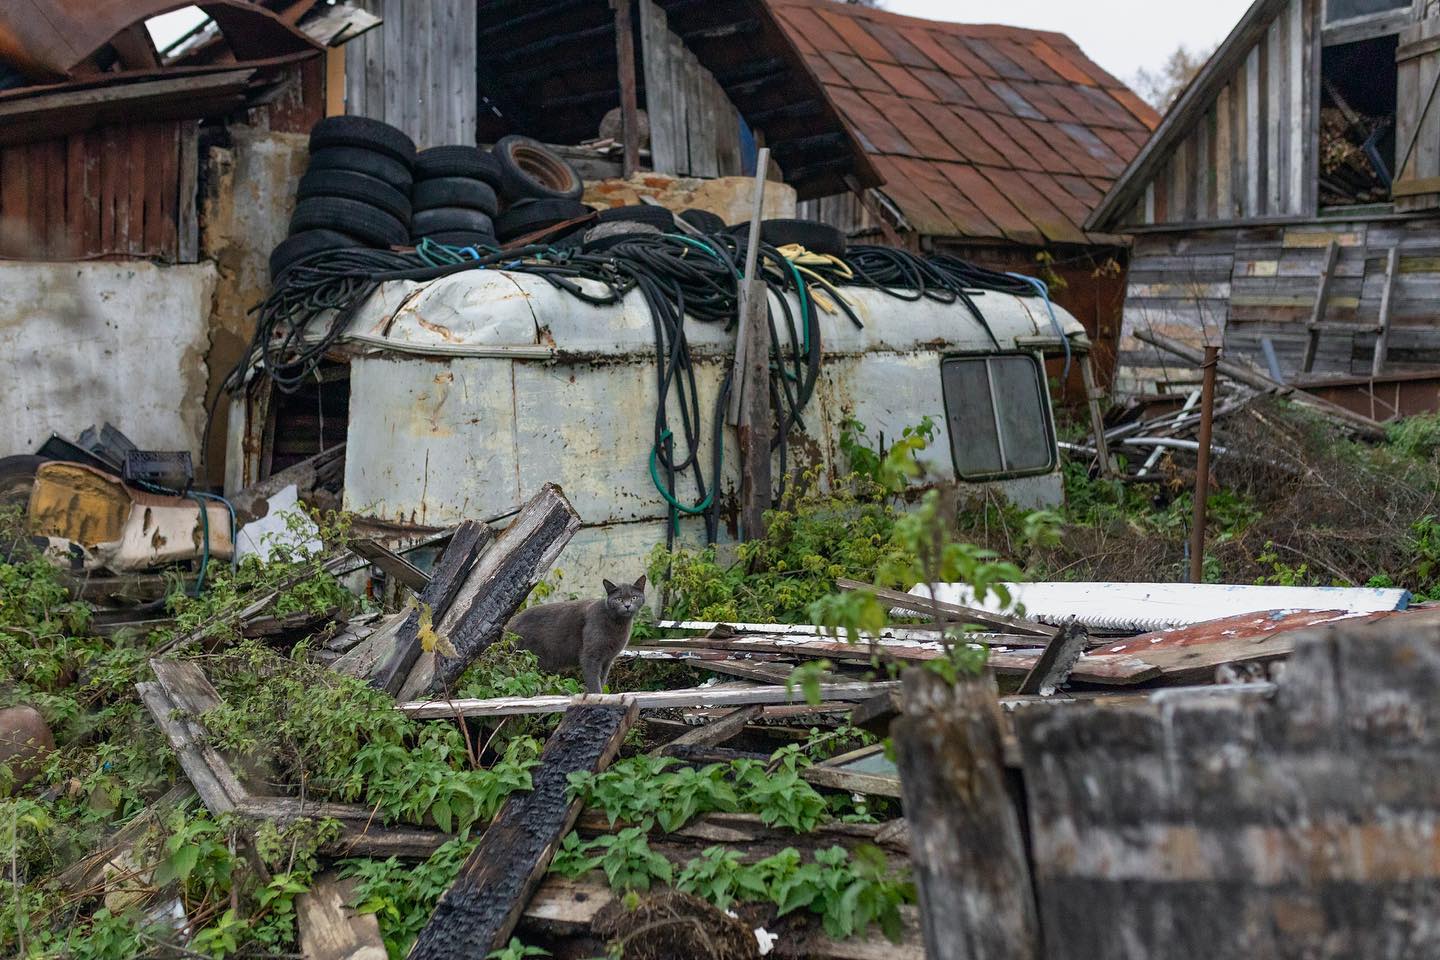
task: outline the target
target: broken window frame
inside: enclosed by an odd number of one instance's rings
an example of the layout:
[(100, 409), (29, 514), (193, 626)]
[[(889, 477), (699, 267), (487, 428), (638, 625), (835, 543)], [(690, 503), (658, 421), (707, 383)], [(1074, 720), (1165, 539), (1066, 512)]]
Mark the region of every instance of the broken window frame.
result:
[(1324, 0), (1324, 9), (1322, 14), (1321, 25), (1323, 30), (1367, 23), (1380, 20), (1389, 20), (1414, 19), (1417, 5), (1416, 0), (1408, 0), (1402, 5), (1390, 9), (1338, 19), (1331, 19), (1331, 6), (1336, 0)]
[[(955, 354), (941, 358), (941, 381), (952, 464), (958, 479), (968, 482), (989, 482), (1045, 475), (1054, 471), (1059, 463), (1057, 443), (1043, 360), (1039, 355), (1028, 351), (1006, 351), (1002, 352)], [(997, 363), (1022, 357), (1034, 375), (1033, 380), (1046, 449), (1045, 463), (1041, 466), (1012, 469), (1006, 467), (1012, 460), (1006, 445), (1005, 419), (999, 407), (999, 397), (995, 389)], [(953, 396), (947, 371), (948, 365), (973, 363), (982, 361), (987, 374), (987, 391), (990, 400), (991, 420), (1002, 466), (1000, 470), (987, 472), (968, 472), (962, 468), (961, 452), (963, 444), (974, 442), (975, 437), (962, 437), (955, 405), (960, 399)]]

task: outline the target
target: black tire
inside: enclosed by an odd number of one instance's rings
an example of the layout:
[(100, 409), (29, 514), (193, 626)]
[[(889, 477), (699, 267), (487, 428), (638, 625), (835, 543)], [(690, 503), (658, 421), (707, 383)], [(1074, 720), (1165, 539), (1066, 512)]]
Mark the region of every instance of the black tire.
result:
[(320, 169), (308, 172), (301, 178), (297, 190), (297, 198), (302, 199), (317, 196), (338, 197), (363, 201), (384, 210), (403, 222), (408, 222), (412, 214), (411, 202), (403, 193), (384, 181), (370, 175), (353, 171)]
[(722, 233), (727, 229), (723, 218), (709, 211), (694, 208), (681, 212), (680, 218), (706, 234), (713, 234)]
[(499, 247), (499, 242), (493, 233), (461, 231), (447, 231), (416, 238), (416, 243), (423, 239), (428, 239), (438, 243), (460, 247), (474, 246), (481, 247)]
[(386, 154), (409, 166), (415, 162), (416, 154), (415, 144), (403, 131), (383, 122), (363, 117), (351, 116), (336, 116), (320, 120), (312, 129), (309, 143), (312, 151), (335, 147), (362, 148)]
[(672, 232), (676, 230), (674, 213), (666, 208), (643, 204), (601, 209), (596, 220), (601, 223), (622, 222), (642, 223), (656, 227), (663, 231)]
[(577, 200), (582, 196), (584, 188), (583, 181), (571, 165), (537, 141), (527, 137), (511, 135), (503, 138), (496, 144), (492, 153), (499, 165), (502, 196), (512, 202), (524, 199)]
[(348, 147), (331, 147), (312, 152), (309, 159), (308, 170), (345, 170), (361, 173), (378, 179), (408, 194), (413, 179), (409, 166), (391, 156), (373, 150)]
[(501, 187), (500, 166), (489, 152), (473, 146), (454, 145), (432, 147), (420, 152), (416, 157), (414, 169), (416, 180), (452, 177), (463, 177), (481, 180), (497, 190)]
[(483, 233), (494, 233), (494, 223), (490, 216), (478, 210), (462, 207), (438, 207), (417, 212), (412, 219), (411, 232), (413, 236), (425, 236), (437, 233), (456, 231)]
[(343, 233), (328, 229), (314, 229), (295, 233), (275, 247), (269, 258), (270, 277), (273, 283), (291, 265), (327, 251), (363, 247), (363, 242)]
[(506, 241), (558, 223), (593, 213), (593, 209), (575, 200), (551, 200), (522, 201), (514, 204), (495, 220), (496, 236)]
[(0, 458), (0, 507), (28, 506), (31, 491), (34, 485), (38, 468), (47, 461), (46, 457), (34, 455), (15, 455)]
[[(782, 218), (761, 221), (761, 238), (764, 243), (778, 247), (798, 243), (812, 253), (843, 256), (846, 249), (846, 240), (844, 234), (834, 227), (814, 221)], [(728, 230), (743, 242), (748, 237), (749, 223), (733, 225)]]
[(415, 182), (411, 192), (411, 198), (415, 211), (421, 211), (444, 207), (460, 207), (478, 210), (492, 217), (498, 213), (498, 198), (493, 188), (483, 181), (468, 177), (451, 176), (427, 179)]
[(313, 197), (298, 202), (289, 226), (292, 233), (314, 229), (327, 229), (341, 232), (381, 247), (405, 244), (409, 237), (409, 230), (401, 220), (366, 202), (336, 197)]

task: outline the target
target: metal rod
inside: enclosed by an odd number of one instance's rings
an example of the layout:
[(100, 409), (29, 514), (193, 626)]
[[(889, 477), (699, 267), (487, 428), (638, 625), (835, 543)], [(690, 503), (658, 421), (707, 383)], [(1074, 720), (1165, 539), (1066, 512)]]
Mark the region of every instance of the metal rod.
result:
[(639, 132), (634, 43), (631, 10), (631, 0), (612, 0), (615, 16), (616, 40), (621, 107), (623, 151), (622, 174), (627, 180), (637, 171), (639, 163)]
[(1213, 421), (1216, 372), (1219, 360), (1219, 347), (1207, 346), (1204, 353), (1200, 428), (1198, 445), (1190, 558), (1190, 583), (1200, 583), (1203, 579), (1203, 556), (1204, 552), (1210, 455)]

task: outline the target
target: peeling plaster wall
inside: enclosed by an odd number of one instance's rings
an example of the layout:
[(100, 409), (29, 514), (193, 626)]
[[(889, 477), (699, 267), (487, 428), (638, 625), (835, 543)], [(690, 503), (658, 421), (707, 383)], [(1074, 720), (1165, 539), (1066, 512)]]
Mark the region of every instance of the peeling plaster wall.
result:
[[(259, 127), (231, 125), (229, 147), (212, 147), (207, 157), (206, 186), (201, 212), (201, 255), (214, 263), (218, 273), (209, 352), (205, 358), (211, 372), (207, 400), (213, 400), (223, 379), (243, 355), (253, 336), (255, 317), (248, 312), (269, 293), (268, 258), (274, 247), (286, 237), (298, 182), (308, 159), (308, 134), (274, 132)], [(218, 480), (223, 463), (228, 420), (224, 408), (217, 412), (207, 457), (214, 466), (211, 472)]]
[(216, 269), (210, 264), (163, 266), (141, 261), (70, 263), (0, 261), (0, 383), (7, 385), (7, 399), (0, 407), (0, 456), (32, 453), (53, 431), (73, 437), (87, 426), (108, 420), (143, 447), (166, 450), (185, 449), (197, 454), (204, 421), (203, 403), (207, 379), (204, 357), (209, 344), (209, 316), (216, 287)]

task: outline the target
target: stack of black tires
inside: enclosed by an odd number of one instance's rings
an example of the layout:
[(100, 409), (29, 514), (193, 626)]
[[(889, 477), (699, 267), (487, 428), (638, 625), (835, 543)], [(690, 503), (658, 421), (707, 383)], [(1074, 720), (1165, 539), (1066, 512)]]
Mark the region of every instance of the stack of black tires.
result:
[(337, 116), (320, 121), (311, 131), (309, 165), (298, 186), (296, 207), (291, 219), (289, 237), (275, 248), (269, 260), (272, 282), (291, 265), (326, 251), (352, 247), (387, 247), (407, 244), (411, 234), (412, 207), (410, 195), (417, 150), (409, 137), (393, 126), (363, 117)]
[(497, 190), (503, 186), (498, 165), (491, 153), (472, 146), (455, 145), (433, 147), (420, 152), (415, 161), (411, 201), (413, 209), (410, 242), (417, 244), (426, 239), (454, 246), (495, 246), (497, 242), (493, 218), (498, 214), (500, 204)]

